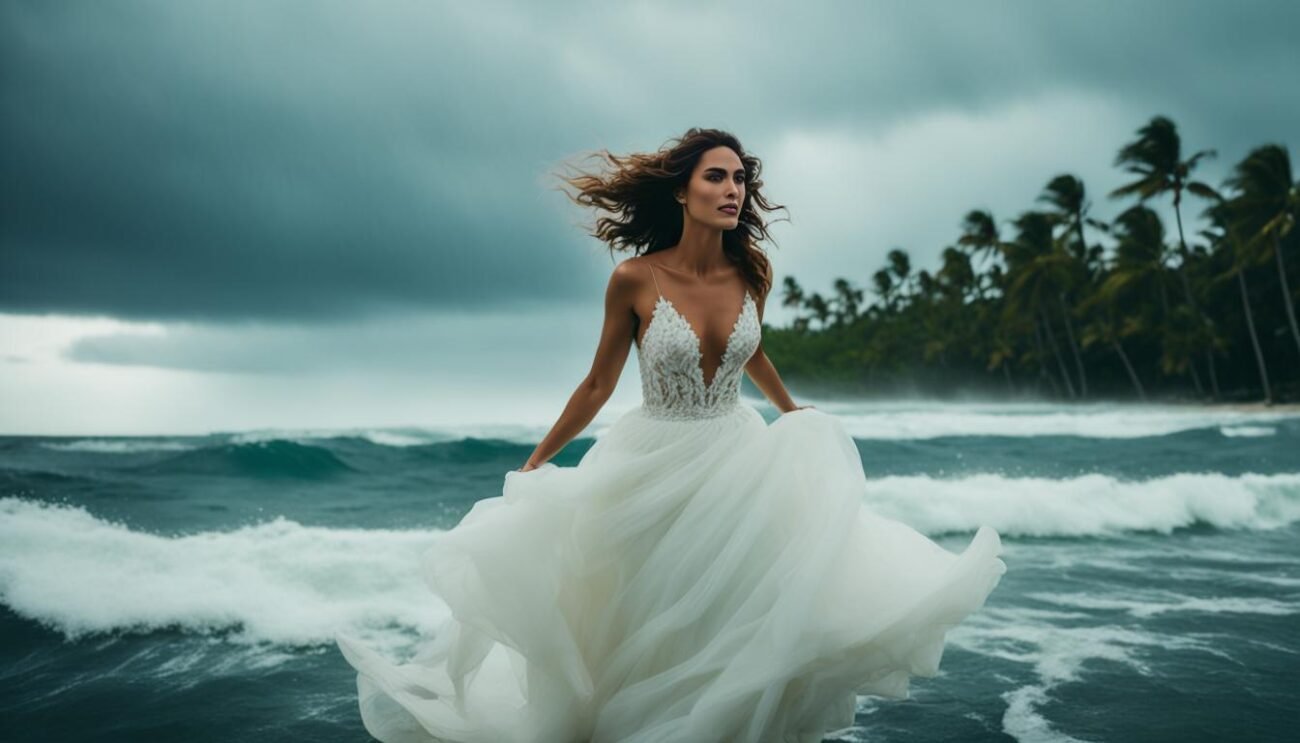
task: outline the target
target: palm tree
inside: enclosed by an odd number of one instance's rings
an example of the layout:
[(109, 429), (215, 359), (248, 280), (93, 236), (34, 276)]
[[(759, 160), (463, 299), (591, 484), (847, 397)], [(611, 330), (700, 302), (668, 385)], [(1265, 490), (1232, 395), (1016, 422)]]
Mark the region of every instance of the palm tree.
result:
[(880, 297), (887, 311), (895, 311), (902, 300), (906, 298), (905, 291), (911, 272), (910, 258), (905, 251), (896, 248), (889, 251), (887, 255), (887, 265), (883, 268), (876, 271), (872, 276), (875, 291)]
[(827, 327), (829, 318), (831, 315), (830, 305), (820, 293), (814, 292), (806, 300), (804, 305), (813, 315), (818, 321), (823, 330)]
[(1082, 342), (1085, 347), (1101, 344), (1110, 347), (1118, 356), (1140, 399), (1146, 401), (1146, 393), (1139, 377), (1122, 345), (1123, 338), (1141, 331), (1140, 324), (1134, 320), (1121, 322), (1117, 316), (1112, 299), (1104, 310), (1096, 315), (1094, 320), (1083, 327)]
[(1136, 194), (1143, 203), (1150, 198), (1167, 192), (1171, 193), (1179, 231), (1180, 254), (1185, 254), (1187, 249), (1184, 237), (1180, 208), (1182, 193), (1186, 189), (1210, 199), (1213, 188), (1203, 183), (1188, 179), (1202, 157), (1215, 157), (1215, 150), (1200, 150), (1186, 160), (1181, 159), (1181, 140), (1174, 123), (1166, 116), (1154, 116), (1148, 124), (1138, 130), (1138, 138), (1121, 149), (1114, 164), (1141, 177), (1110, 192), (1112, 199)]
[[(971, 349), (976, 358), (985, 361), (987, 371), (1000, 366), (1009, 392), (1014, 394), (1016, 390), (1012, 374), (1013, 364), (1031, 356), (1030, 352), (1018, 353), (1019, 340), (1029, 337), (1037, 320), (1008, 313), (1004, 307), (1007, 294), (1008, 277), (1000, 262), (990, 262), (986, 273), (976, 275), (974, 282), (979, 298), (975, 304), (976, 311), (972, 319), (979, 331), (969, 334), (977, 340)], [(973, 211), (967, 215), (965, 234), (959, 242), (973, 252), (989, 251), (991, 255), (1002, 256), (1002, 245), (994, 220), (989, 212)], [(986, 287), (994, 292), (995, 298), (986, 297)], [(973, 247), (977, 241), (990, 246), (985, 248)], [(1040, 363), (1040, 374), (1047, 374)]]
[(1259, 255), (1251, 251), (1248, 243), (1240, 237), (1239, 226), (1242, 220), (1239, 210), (1240, 205), (1228, 200), (1221, 199), (1205, 209), (1204, 214), (1211, 222), (1217, 232), (1210, 230), (1203, 232), (1217, 250), (1227, 252), (1232, 267), (1225, 273), (1225, 277), (1235, 275), (1242, 300), (1244, 312), (1264, 395), (1265, 405), (1273, 404), (1267, 369), (1253, 318), (1246, 278), (1246, 269), (1251, 265), (1261, 262)]
[(945, 294), (963, 304), (969, 297), (972, 290), (977, 290), (976, 277), (969, 256), (964, 252), (954, 247), (950, 246), (943, 250), (941, 256), (942, 266), (936, 274)]
[(793, 276), (785, 276), (783, 284), (782, 306), (798, 308), (802, 306), (805, 298), (804, 291)]
[[(1186, 347), (1185, 341), (1175, 337), (1174, 328), (1177, 322), (1168, 298), (1168, 248), (1165, 242), (1163, 226), (1157, 214), (1146, 206), (1136, 205), (1117, 216), (1112, 230), (1117, 239), (1112, 264), (1094, 294), (1085, 304), (1085, 309), (1099, 304), (1105, 309), (1105, 315), (1089, 325), (1085, 346), (1101, 343), (1111, 346), (1121, 357), (1131, 379), (1137, 379), (1127, 355), (1119, 343), (1120, 339), (1148, 333), (1159, 333), (1162, 347), (1162, 368), (1167, 372), (1181, 371), (1185, 366), (1185, 355), (1180, 355), (1181, 349)], [(1125, 299), (1138, 302), (1137, 310), (1128, 312), (1121, 323), (1115, 308)], [(1159, 301), (1161, 323), (1153, 319), (1154, 312), (1143, 305), (1154, 295)]]
[(894, 301), (895, 290), (895, 286), (893, 278), (890, 272), (883, 268), (876, 271), (872, 276), (872, 278), (876, 293), (879, 295), (886, 309), (892, 309)]
[(1010, 368), (1010, 363), (1015, 357), (1015, 346), (1010, 333), (1002, 332), (996, 332), (988, 342), (987, 364), (986, 369), (991, 371), (994, 367), (1001, 367), (1009, 393), (1014, 395), (1016, 391)]
[(1074, 385), (1067, 370), (1053, 331), (1050, 315), (1047, 309), (1052, 298), (1058, 296), (1068, 281), (1070, 256), (1057, 248), (1052, 238), (1052, 217), (1046, 213), (1030, 211), (1023, 214), (1015, 221), (1019, 233), (1014, 240), (1003, 246), (1009, 270), (1010, 283), (1008, 287), (1006, 310), (1010, 312), (1028, 312), (1038, 319), (1057, 363), (1069, 397), (1076, 397)]
[(888, 269), (896, 279), (896, 284), (900, 293), (904, 290), (911, 274), (911, 267), (910, 258), (907, 252), (898, 248), (889, 251), (887, 255)]
[(836, 324), (850, 323), (857, 319), (859, 308), (864, 297), (862, 290), (855, 287), (847, 280), (843, 278), (836, 278), (833, 284), (835, 292), (834, 302), (835, 308)]
[(916, 277), (917, 288), (911, 305), (917, 309), (919, 322), (923, 329), (922, 359), (927, 363), (937, 358), (941, 367), (947, 368), (947, 351), (961, 339), (953, 311), (953, 294), (940, 278), (926, 270), (921, 270)]
[(992, 214), (985, 210), (973, 210), (967, 213), (963, 220), (961, 229), (962, 233), (957, 242), (968, 249), (972, 256), (983, 256), (987, 259), (1000, 255), (1002, 243), (997, 224)]
[(1165, 242), (1163, 226), (1157, 214), (1147, 207), (1139, 205), (1130, 208), (1116, 217), (1114, 231), (1118, 241), (1115, 247), (1112, 269), (1097, 291), (1101, 294), (1114, 294), (1132, 288), (1152, 288), (1156, 290), (1165, 318), (1171, 314), (1166, 284), (1168, 252)]
[(1065, 227), (1065, 234), (1077, 237), (1077, 246), (1073, 253), (1076, 265), (1071, 266), (1070, 278), (1057, 297), (1080, 382), (1080, 395), (1087, 398), (1088, 393), (1087, 376), (1079, 346), (1075, 338), (1069, 305), (1074, 303), (1067, 298), (1073, 287), (1087, 284), (1089, 271), (1088, 266), (1091, 257), (1083, 228), (1085, 222), (1094, 223), (1087, 215), (1090, 208), (1083, 182), (1071, 175), (1063, 174), (1052, 179), (1038, 199), (1053, 206), (1055, 211), (1049, 213), (1055, 221)]
[[(1142, 204), (1152, 197), (1171, 192), (1179, 236), (1179, 255), (1184, 265), (1189, 259), (1181, 216), (1182, 193), (1186, 190), (1206, 198), (1213, 198), (1214, 189), (1202, 182), (1190, 180), (1190, 176), (1202, 158), (1216, 156), (1215, 150), (1200, 150), (1184, 161), (1181, 157), (1181, 140), (1173, 121), (1163, 116), (1155, 116), (1137, 132), (1137, 139), (1124, 146), (1117, 155), (1115, 165), (1124, 167), (1127, 172), (1139, 175), (1137, 179), (1112, 191), (1109, 197), (1118, 198), (1137, 195)], [(1205, 325), (1212, 325), (1212, 320), (1199, 309), (1185, 273), (1181, 267), (1177, 272), (1188, 304)], [(1214, 396), (1219, 397), (1216, 366), (1213, 354), (1207, 347), (1206, 356)], [(1199, 388), (1199, 382), (1193, 368), (1193, 378)]]
[(1284, 145), (1270, 144), (1253, 149), (1235, 168), (1233, 174), (1224, 184), (1240, 192), (1233, 198), (1241, 214), (1241, 226), (1250, 237), (1246, 250), (1254, 254), (1261, 247), (1272, 252), (1275, 258), (1287, 317), (1294, 342), (1300, 351), (1300, 333), (1289, 287), (1281, 242), (1292, 230), (1300, 210), (1300, 183), (1293, 181), (1288, 151)]
[(800, 315), (797, 311), (804, 307), (805, 301), (805, 292), (793, 276), (786, 276), (783, 281), (782, 288), (782, 306), (796, 309), (796, 315), (793, 321), (793, 327), (798, 333), (807, 331), (809, 322), (807, 318)]
[(1088, 216), (1091, 206), (1086, 197), (1086, 190), (1082, 181), (1070, 174), (1062, 174), (1052, 178), (1036, 201), (1045, 202), (1054, 208), (1053, 215), (1066, 229), (1077, 237), (1076, 256), (1086, 264), (1089, 260), (1089, 251), (1084, 230), (1084, 224), (1106, 231), (1106, 225)]

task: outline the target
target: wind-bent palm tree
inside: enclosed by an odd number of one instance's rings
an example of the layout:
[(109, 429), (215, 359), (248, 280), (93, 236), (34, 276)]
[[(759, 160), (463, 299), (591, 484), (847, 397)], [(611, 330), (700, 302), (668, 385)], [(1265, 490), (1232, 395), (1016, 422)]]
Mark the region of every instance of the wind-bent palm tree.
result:
[(1146, 401), (1146, 393), (1139, 376), (1133, 366), (1122, 344), (1123, 338), (1141, 331), (1140, 323), (1132, 321), (1121, 321), (1116, 310), (1114, 297), (1104, 298), (1100, 295), (1094, 295), (1084, 302), (1088, 308), (1093, 304), (1101, 304), (1105, 305), (1082, 330), (1082, 342), (1084, 346), (1103, 345), (1112, 349), (1119, 358), (1140, 399)]
[(891, 312), (897, 309), (907, 298), (905, 291), (908, 283), (911, 278), (911, 268), (910, 257), (904, 250), (896, 248), (889, 251), (887, 255), (887, 265), (873, 274), (872, 279), (876, 293), (880, 296), (886, 310)]
[(909, 253), (896, 247), (887, 253), (888, 269), (896, 279), (896, 284), (900, 293), (904, 290), (911, 276), (911, 265)]
[(1291, 296), (1283, 254), (1282, 241), (1293, 229), (1300, 210), (1300, 184), (1293, 180), (1288, 151), (1284, 145), (1270, 144), (1253, 149), (1235, 168), (1232, 176), (1225, 181), (1225, 185), (1238, 191), (1233, 200), (1240, 213), (1239, 229), (1249, 236), (1246, 250), (1252, 253), (1271, 251), (1275, 258), (1289, 326), (1296, 346), (1300, 351), (1300, 332)]
[(921, 270), (916, 276), (916, 289), (911, 298), (911, 305), (916, 311), (916, 320), (923, 330), (923, 341), (920, 345), (922, 360), (927, 363), (936, 359), (943, 368), (947, 367), (947, 351), (960, 338), (956, 326), (949, 317), (951, 296), (942, 282), (938, 277), (927, 270)]
[[(1157, 214), (1148, 207), (1136, 205), (1117, 216), (1112, 230), (1117, 240), (1111, 265), (1088, 305), (1099, 304), (1111, 313), (1124, 299), (1136, 303), (1136, 311), (1124, 314), (1123, 323), (1116, 324), (1120, 318), (1104, 319), (1101, 325), (1092, 329), (1092, 341), (1110, 343), (1120, 338), (1150, 333), (1158, 335), (1162, 345), (1162, 366), (1167, 371), (1179, 370), (1178, 362), (1179, 343), (1171, 341), (1171, 329), (1177, 322), (1168, 297), (1169, 272), (1167, 265), (1169, 254), (1162, 222)], [(1154, 319), (1155, 312), (1148, 305), (1153, 296), (1159, 300), (1159, 320)], [(1125, 354), (1125, 365), (1129, 363)]]
[(804, 291), (793, 276), (785, 276), (783, 283), (782, 306), (797, 308), (801, 307), (804, 301), (805, 297)]
[(973, 289), (977, 291), (976, 276), (969, 257), (966, 253), (954, 247), (950, 246), (943, 250), (941, 257), (941, 268), (937, 273), (937, 277), (946, 294), (964, 303)]
[[(954, 246), (947, 246), (941, 254), (941, 267), (935, 274), (939, 297), (935, 311), (942, 338), (940, 359), (946, 362), (947, 350), (965, 348), (969, 358), (985, 361), (993, 350), (983, 332), (982, 318), (987, 317), (989, 303), (984, 300), (983, 290), (968, 253)], [(1008, 375), (1009, 391), (1014, 391)]]
[(1181, 159), (1181, 141), (1175, 124), (1168, 117), (1156, 116), (1137, 132), (1138, 138), (1121, 149), (1114, 164), (1140, 176), (1137, 180), (1113, 190), (1110, 195), (1113, 199), (1137, 194), (1140, 202), (1165, 193), (1171, 193), (1179, 231), (1180, 252), (1185, 253), (1187, 249), (1183, 233), (1180, 207), (1183, 190), (1187, 190), (1212, 199), (1213, 188), (1201, 182), (1189, 180), (1191, 173), (1203, 157), (1215, 157), (1216, 150), (1200, 150), (1185, 160)]
[(967, 213), (963, 220), (961, 228), (962, 233), (957, 242), (968, 249), (973, 257), (983, 256), (986, 260), (1000, 255), (1002, 248), (1002, 242), (996, 221), (991, 213), (985, 210), (973, 210)]
[(1053, 220), (1066, 228), (1062, 240), (1067, 243), (1066, 236), (1073, 235), (1078, 239), (1072, 254), (1076, 265), (1070, 266), (1070, 278), (1057, 296), (1063, 318), (1069, 344), (1080, 381), (1080, 395), (1085, 398), (1088, 394), (1087, 375), (1078, 343), (1074, 335), (1071, 306), (1075, 303), (1070, 297), (1075, 288), (1087, 285), (1091, 272), (1089, 262), (1100, 259), (1100, 247), (1094, 255), (1088, 248), (1083, 227), (1086, 222), (1094, 224), (1094, 220), (1087, 216), (1090, 207), (1083, 182), (1069, 174), (1061, 174), (1052, 179), (1037, 200), (1050, 204), (1054, 209), (1050, 214)]
[(1264, 394), (1264, 403), (1270, 406), (1273, 402), (1267, 369), (1253, 318), (1245, 272), (1249, 266), (1261, 262), (1259, 254), (1251, 251), (1248, 243), (1240, 237), (1239, 229), (1242, 219), (1238, 205), (1226, 199), (1221, 199), (1205, 209), (1204, 214), (1212, 223), (1214, 229), (1203, 231), (1215, 250), (1227, 252), (1231, 266), (1221, 279), (1235, 275), (1241, 296), (1248, 329)]
[(1004, 245), (1010, 280), (1007, 292), (1006, 312), (1028, 312), (1037, 318), (1057, 363), (1068, 394), (1071, 399), (1076, 397), (1075, 388), (1057, 343), (1048, 309), (1069, 281), (1071, 255), (1058, 248), (1052, 237), (1053, 220), (1047, 213), (1030, 211), (1023, 214), (1015, 221), (1018, 232), (1017, 237)]
[(820, 293), (814, 292), (805, 300), (804, 305), (818, 321), (822, 329), (826, 329), (831, 313), (830, 305)]
[(1054, 208), (1051, 213), (1068, 232), (1072, 232), (1078, 241), (1074, 247), (1077, 258), (1086, 263), (1090, 260), (1090, 250), (1087, 244), (1084, 228), (1084, 224), (1106, 231), (1106, 225), (1088, 216), (1092, 206), (1086, 197), (1086, 190), (1082, 181), (1070, 174), (1061, 174), (1051, 180), (1037, 200), (1048, 204)]
[(1165, 243), (1163, 226), (1157, 214), (1147, 207), (1138, 205), (1130, 208), (1116, 217), (1114, 230), (1117, 240), (1111, 271), (1098, 289), (1099, 294), (1113, 294), (1132, 289), (1155, 289), (1165, 316), (1170, 314), (1167, 286), (1167, 269), (1168, 251)]
[(876, 293), (878, 294), (886, 309), (891, 309), (894, 303), (895, 287), (893, 278), (888, 270), (883, 268), (878, 270), (872, 275), (872, 279)]
[[(1171, 193), (1177, 223), (1179, 238), (1179, 255), (1183, 265), (1189, 261), (1189, 252), (1186, 244), (1181, 216), (1181, 199), (1185, 190), (1208, 199), (1213, 199), (1214, 189), (1202, 182), (1189, 179), (1202, 158), (1215, 156), (1217, 151), (1210, 149), (1200, 150), (1185, 160), (1181, 158), (1181, 140), (1174, 122), (1165, 116), (1156, 116), (1137, 131), (1137, 139), (1124, 146), (1118, 154), (1114, 164), (1139, 177), (1135, 180), (1114, 190), (1109, 194), (1112, 199), (1136, 195), (1143, 204), (1150, 198), (1166, 193)], [(1184, 270), (1181, 265), (1177, 272), (1187, 303), (1212, 335), (1212, 320), (1199, 308)], [(1216, 366), (1212, 351), (1208, 347), (1205, 351), (1214, 397), (1219, 397)]]
[(850, 323), (857, 319), (859, 310), (864, 297), (862, 290), (855, 287), (845, 278), (837, 278), (833, 283), (835, 294), (833, 301), (836, 325)]
[(796, 316), (793, 322), (794, 329), (799, 332), (808, 331), (809, 319), (797, 313), (805, 306), (805, 292), (793, 276), (786, 276), (783, 281), (782, 290), (782, 306), (796, 309)]

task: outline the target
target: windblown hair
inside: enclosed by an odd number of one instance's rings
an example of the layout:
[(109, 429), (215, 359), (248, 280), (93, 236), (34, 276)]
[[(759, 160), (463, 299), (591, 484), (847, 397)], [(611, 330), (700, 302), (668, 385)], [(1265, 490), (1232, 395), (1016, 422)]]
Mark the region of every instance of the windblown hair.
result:
[(767, 276), (769, 261), (758, 243), (772, 240), (759, 209), (769, 212), (786, 207), (769, 203), (762, 193), (761, 162), (757, 157), (747, 154), (735, 136), (719, 129), (692, 128), (653, 153), (634, 153), (619, 157), (602, 148), (583, 159), (601, 158), (611, 166), (610, 172), (596, 174), (579, 171), (577, 175), (561, 175), (560, 179), (577, 190), (576, 194), (565, 192), (575, 203), (600, 209), (615, 215), (601, 217), (588, 229), (590, 234), (608, 244), (612, 256), (614, 251), (630, 251), (635, 255), (645, 255), (672, 247), (680, 240), (683, 228), (682, 206), (674, 197), (677, 189), (686, 187), (703, 153), (717, 146), (728, 146), (739, 156), (745, 171), (745, 195), (736, 228), (722, 233), (724, 254), (742, 273), (749, 285), (763, 295), (769, 290)]

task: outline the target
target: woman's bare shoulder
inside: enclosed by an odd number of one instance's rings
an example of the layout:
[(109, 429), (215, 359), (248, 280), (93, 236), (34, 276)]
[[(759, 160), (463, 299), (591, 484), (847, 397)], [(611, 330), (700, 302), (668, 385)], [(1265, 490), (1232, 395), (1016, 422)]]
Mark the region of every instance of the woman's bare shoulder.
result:
[(651, 281), (645, 262), (644, 256), (632, 256), (617, 263), (612, 270), (609, 282), (610, 289), (626, 293), (630, 296), (636, 294), (645, 285)]
[(626, 258), (615, 265), (612, 271), (612, 276), (621, 279), (626, 279), (648, 273), (645, 264), (646, 260), (644, 256), (637, 255)]

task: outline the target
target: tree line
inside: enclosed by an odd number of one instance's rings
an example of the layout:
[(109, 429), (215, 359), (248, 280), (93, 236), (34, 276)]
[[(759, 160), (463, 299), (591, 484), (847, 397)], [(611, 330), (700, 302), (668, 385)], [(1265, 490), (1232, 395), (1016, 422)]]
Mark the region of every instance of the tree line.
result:
[[(873, 299), (849, 278), (837, 278), (828, 294), (806, 291), (793, 276), (784, 278), (780, 300), (797, 313), (789, 327), (765, 329), (764, 347), (791, 383), (824, 393), (914, 393), (940, 395), (970, 392), (1045, 396), (1074, 401), (1102, 398), (1278, 401), (1300, 398), (1300, 338), (1294, 296), (1300, 193), (1285, 145), (1267, 144), (1253, 149), (1217, 188), (1193, 178), (1198, 165), (1217, 152), (1204, 149), (1184, 157), (1178, 130), (1171, 119), (1156, 115), (1118, 152), (1114, 164), (1132, 177), (1107, 197), (1131, 203), (1110, 222), (1094, 219), (1083, 181), (1069, 173), (1052, 177), (1032, 207), (1004, 223), (984, 208), (967, 212), (953, 244), (943, 250), (937, 270), (915, 270), (905, 249), (888, 252), (885, 264), (867, 279)], [(1196, 234), (1185, 234), (1184, 212), (1196, 208), (1205, 227)], [(1176, 228), (1172, 232), (1150, 204), (1170, 200)]]

